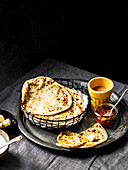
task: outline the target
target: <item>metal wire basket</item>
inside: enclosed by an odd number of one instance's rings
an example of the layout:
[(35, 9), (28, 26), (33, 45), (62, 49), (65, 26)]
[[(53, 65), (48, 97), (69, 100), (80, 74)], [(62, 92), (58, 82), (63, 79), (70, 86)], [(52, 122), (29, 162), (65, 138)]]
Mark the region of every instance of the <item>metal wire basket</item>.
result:
[(76, 116), (72, 116), (71, 118), (67, 119), (60, 120), (62, 119), (54, 120), (44, 119), (40, 116), (31, 114), (31, 112), (29, 112), (24, 108), (22, 104), (21, 98), (20, 96), (20, 100), (21, 110), (24, 115), (25, 119), (26, 118), (35, 125), (41, 127), (41, 128), (52, 129), (60, 128), (64, 127), (68, 128), (67, 127), (77, 124), (82, 120), (86, 113), (89, 107), (90, 103), (90, 97), (88, 92), (87, 87), (81, 85), (81, 83), (77, 80), (62, 79), (58, 79), (54, 78), (55, 82), (56, 81), (62, 85), (63, 85), (69, 88), (73, 89), (77, 92), (81, 92), (82, 95), (86, 95), (87, 97), (87, 104), (84, 109), (84, 111), (80, 114)]

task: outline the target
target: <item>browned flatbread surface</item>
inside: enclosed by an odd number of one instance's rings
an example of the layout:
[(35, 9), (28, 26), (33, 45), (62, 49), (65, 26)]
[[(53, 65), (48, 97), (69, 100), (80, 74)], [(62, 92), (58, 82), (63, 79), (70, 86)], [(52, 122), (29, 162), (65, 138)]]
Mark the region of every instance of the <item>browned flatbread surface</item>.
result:
[(56, 145), (62, 147), (70, 148), (75, 147), (77, 147), (83, 143), (81, 142), (78, 134), (73, 132), (67, 131), (66, 132), (62, 132), (58, 135), (57, 140), (57, 141)]
[[(52, 79), (48, 77), (38, 77), (33, 79), (27, 80), (24, 84), (22, 88), (22, 102), (23, 106), (27, 111), (36, 116), (35, 120), (36, 119), (40, 118), (50, 120), (63, 120), (72, 118), (80, 114), (84, 111), (84, 102), (81, 96), (77, 94), (74, 90), (68, 88), (61, 85)], [(57, 122), (53, 122), (52, 124), (57, 124)], [(47, 122), (48, 125), (51, 122)], [(25, 110), (24, 113), (26, 114)]]
[(95, 124), (91, 127), (86, 130), (83, 131), (78, 134), (79, 133), (69, 132), (70, 131), (62, 132), (60, 133), (57, 138), (57, 142), (56, 145), (61, 147), (76, 148), (90, 148), (100, 144), (104, 142), (108, 139), (108, 135), (106, 131), (102, 126), (101, 124), (97, 123)]
[[(82, 113), (84, 109), (84, 104), (83, 100), (74, 90), (67, 88), (65, 89), (68, 91), (72, 98), (72, 104), (70, 108), (64, 111), (59, 113), (60, 114), (45, 116), (39, 116), (43, 119), (52, 120), (63, 120), (72, 118)], [(40, 115), (35, 115), (38, 116)]]
[(90, 135), (94, 136), (94, 140), (83, 143), (84, 144), (79, 147), (82, 148), (89, 148), (100, 144), (104, 142), (108, 139), (108, 135), (106, 131), (101, 124), (97, 123), (93, 125), (93, 126), (86, 130), (81, 132), (79, 135), (79, 136), (82, 141), (82, 137), (83, 139), (85, 138), (89, 138)]
[(52, 79), (48, 77), (36, 77), (38, 78), (31, 79), (26, 81), (23, 86), (22, 91), (22, 102), (23, 106), (26, 110), (32, 114), (43, 115), (54, 115), (64, 111), (70, 108), (72, 104), (72, 97), (69, 93), (65, 87), (56, 82)]

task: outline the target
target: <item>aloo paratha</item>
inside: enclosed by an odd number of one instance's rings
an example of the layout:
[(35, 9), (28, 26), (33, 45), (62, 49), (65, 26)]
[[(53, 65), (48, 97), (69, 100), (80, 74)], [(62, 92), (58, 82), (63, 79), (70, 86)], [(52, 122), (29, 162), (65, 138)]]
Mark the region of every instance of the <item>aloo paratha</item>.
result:
[[(86, 130), (81, 132), (79, 135), (79, 137), (81, 140), (82, 142), (83, 140), (83, 145), (80, 146), (80, 148), (88, 148), (93, 147), (100, 144), (104, 142), (108, 139), (108, 135), (106, 131), (101, 124), (97, 123), (93, 125), (93, 126)], [(87, 139), (87, 142), (84, 142), (84, 139)]]
[(36, 77), (38, 78), (31, 79), (26, 81), (23, 86), (22, 91), (22, 102), (23, 106), (26, 110), (32, 114), (41, 115), (54, 115), (64, 111), (70, 108), (72, 104), (72, 97), (69, 93), (67, 89), (63, 86), (56, 82), (52, 79), (48, 77)]
[(83, 143), (80, 141), (79, 134), (72, 132), (68, 131), (64, 132), (63, 131), (58, 135), (57, 140), (57, 141), (56, 145), (62, 147), (70, 148), (74, 147), (72, 148), (77, 147), (79, 146)]
[[(84, 108), (84, 102), (81, 96), (80, 96), (73, 90), (65, 87), (67, 91), (68, 91), (72, 98), (72, 104), (70, 108), (65, 111), (59, 113), (55, 115), (49, 116), (51, 115), (47, 116), (45, 116), (35, 115), (38, 117), (43, 118), (41, 119), (54, 120), (62, 120), (69, 119), (75, 117), (83, 112)], [(52, 122), (53, 124), (56, 122)]]
[(76, 148), (90, 148), (100, 144), (104, 142), (108, 139), (108, 135), (106, 131), (102, 126), (101, 124), (97, 123), (95, 124), (91, 127), (86, 130), (83, 131), (78, 134), (79, 133), (69, 132), (70, 131), (62, 132), (60, 133), (57, 138), (57, 142), (56, 145), (61, 147)]

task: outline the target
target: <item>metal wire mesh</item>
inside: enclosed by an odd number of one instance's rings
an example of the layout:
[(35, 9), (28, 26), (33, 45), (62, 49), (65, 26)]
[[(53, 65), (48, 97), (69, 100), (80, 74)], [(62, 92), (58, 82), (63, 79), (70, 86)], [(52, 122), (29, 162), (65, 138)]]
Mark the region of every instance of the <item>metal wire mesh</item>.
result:
[(41, 127), (41, 128), (52, 129), (64, 127), (68, 127), (79, 123), (82, 120), (86, 113), (89, 106), (90, 100), (89, 94), (87, 88), (87, 87), (81, 85), (81, 83), (77, 80), (62, 79), (58, 79), (54, 78), (54, 80), (63, 85), (69, 88), (74, 89), (77, 91), (78, 90), (82, 93), (88, 96), (88, 102), (87, 106), (82, 113), (76, 116), (72, 116), (72, 118), (61, 120), (62, 119), (56, 120), (43, 119), (41, 116), (34, 115), (30, 113), (32, 112), (29, 112), (24, 108), (22, 104), (21, 97), (20, 98), (21, 110), (24, 115), (25, 119), (26, 118), (35, 125)]

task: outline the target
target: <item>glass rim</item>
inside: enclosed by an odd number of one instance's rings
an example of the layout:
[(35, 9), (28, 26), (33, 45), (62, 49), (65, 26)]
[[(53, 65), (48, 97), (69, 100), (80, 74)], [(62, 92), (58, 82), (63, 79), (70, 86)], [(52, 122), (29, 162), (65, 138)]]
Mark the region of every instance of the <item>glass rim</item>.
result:
[(115, 112), (113, 113), (116, 113), (110, 116), (107, 116), (101, 115), (96, 111), (98, 107), (105, 105), (107, 106), (107, 105), (111, 107), (113, 107), (115, 105), (111, 103), (102, 103), (98, 105), (97, 105), (94, 110), (95, 115), (101, 117), (108, 118), (116, 116), (118, 113), (118, 108), (116, 107), (114, 108)]

